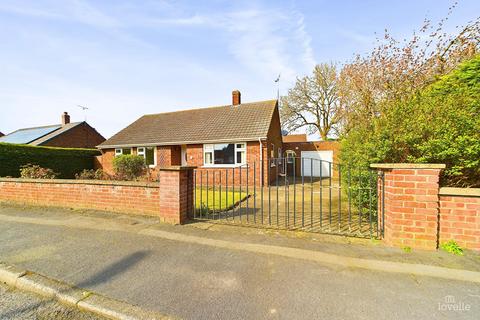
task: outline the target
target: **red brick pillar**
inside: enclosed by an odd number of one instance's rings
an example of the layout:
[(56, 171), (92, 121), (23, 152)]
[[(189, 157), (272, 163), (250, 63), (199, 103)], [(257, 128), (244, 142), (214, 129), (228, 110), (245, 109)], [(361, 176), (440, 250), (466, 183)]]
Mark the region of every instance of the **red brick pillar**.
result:
[[(446, 166), (442, 164), (414, 164), (401, 163), (397, 164), (372, 164), (371, 168), (377, 168), (384, 176), (384, 190), (379, 182), (379, 219), (384, 218), (384, 240), (386, 244), (401, 247), (407, 247), (433, 250), (437, 249), (438, 235), (439, 193), (439, 178), (441, 170)], [(382, 205), (382, 194), (385, 198)]]
[(194, 167), (170, 166), (170, 167), (159, 168), (159, 179), (160, 187), (159, 192), (160, 210), (159, 215), (162, 221), (175, 224), (183, 224), (188, 219), (188, 215), (193, 209), (193, 198), (194, 194), (193, 171)]

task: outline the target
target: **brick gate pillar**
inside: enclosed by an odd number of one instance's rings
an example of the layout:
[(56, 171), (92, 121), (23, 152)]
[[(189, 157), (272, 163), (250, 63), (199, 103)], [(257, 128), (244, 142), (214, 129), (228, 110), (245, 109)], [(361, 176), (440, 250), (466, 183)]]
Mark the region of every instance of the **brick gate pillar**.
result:
[[(437, 249), (438, 235), (439, 193), (439, 178), (441, 170), (445, 168), (445, 164), (419, 164), (400, 163), (396, 164), (372, 164), (371, 167), (379, 170), (384, 176), (384, 190), (379, 178), (379, 219), (384, 218), (383, 224), (384, 228), (384, 240), (387, 245), (433, 250)], [(382, 204), (382, 193), (384, 197)]]
[(159, 184), (160, 182), (159, 192), (160, 210), (159, 215), (162, 221), (175, 224), (182, 224), (188, 219), (188, 215), (193, 209), (194, 184), (193, 179), (193, 169), (196, 167), (176, 166), (171, 166), (169, 167), (164, 167), (159, 169)]

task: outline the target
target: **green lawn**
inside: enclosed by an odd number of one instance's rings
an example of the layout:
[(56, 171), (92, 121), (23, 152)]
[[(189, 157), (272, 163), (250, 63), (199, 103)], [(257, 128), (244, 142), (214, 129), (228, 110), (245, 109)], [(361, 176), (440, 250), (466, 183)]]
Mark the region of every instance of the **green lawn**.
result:
[(206, 208), (210, 211), (216, 211), (227, 210), (233, 207), (233, 205), (242, 200), (246, 198), (247, 194), (246, 192), (233, 191), (229, 191), (225, 192), (225, 189), (220, 190), (216, 189), (214, 192), (212, 188), (196, 188), (196, 201), (195, 203), (196, 209)]

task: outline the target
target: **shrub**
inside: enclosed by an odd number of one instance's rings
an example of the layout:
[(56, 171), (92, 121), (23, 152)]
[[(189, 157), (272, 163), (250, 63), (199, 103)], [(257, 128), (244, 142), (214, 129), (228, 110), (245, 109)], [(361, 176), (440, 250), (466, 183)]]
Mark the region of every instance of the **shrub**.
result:
[(445, 163), (448, 167), (442, 173), (442, 185), (460, 187), (480, 187), (480, 182), (480, 55), (461, 64), (456, 70), (442, 77), (416, 94), (404, 99), (393, 100), (386, 102), (390, 106), (375, 118), (370, 121), (358, 124), (349, 131), (342, 141), (342, 162), (354, 167), (362, 167), (367, 168), (370, 163), (381, 162)]
[(84, 169), (82, 172), (75, 174), (75, 178), (81, 180), (104, 180), (109, 178), (107, 174), (101, 169), (93, 170), (95, 169)]
[(140, 156), (136, 155), (120, 155), (122, 156), (115, 157), (113, 161), (113, 168), (118, 179), (125, 180), (134, 180), (142, 176), (145, 172), (146, 167), (144, 158)]
[(20, 170), (20, 174), (21, 178), (34, 179), (55, 179), (58, 175), (58, 173), (55, 173), (52, 169), (46, 168), (41, 167), (37, 165), (28, 164), (23, 166), (22, 166)]
[(457, 255), (463, 255), (463, 249), (453, 240), (449, 240), (449, 241), (444, 243), (440, 246), (442, 250)]
[(20, 170), (23, 165), (32, 164), (45, 168), (49, 168), (58, 173), (60, 178), (74, 178), (75, 174), (80, 172), (84, 169), (93, 169), (94, 163), (94, 157), (101, 154), (98, 150), (90, 149), (59, 148), (47, 147), (42, 147), (4, 143), (0, 143), (0, 176), (20, 177)]

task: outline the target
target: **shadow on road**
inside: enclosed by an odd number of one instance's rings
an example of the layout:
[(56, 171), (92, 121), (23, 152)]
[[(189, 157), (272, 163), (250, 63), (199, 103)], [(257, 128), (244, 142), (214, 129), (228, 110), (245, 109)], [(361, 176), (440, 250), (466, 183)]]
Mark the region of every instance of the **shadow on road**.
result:
[(77, 287), (82, 288), (86, 288), (97, 285), (107, 282), (118, 275), (126, 271), (150, 255), (150, 251), (138, 251), (126, 256), (115, 262), (107, 266), (95, 274), (81, 282), (76, 284)]
[[(138, 251), (124, 257), (117, 261), (107, 266), (92, 276), (77, 284), (77, 287), (82, 288), (86, 288), (107, 282), (116, 276), (126, 271), (131, 268), (149, 255), (150, 255), (150, 251)], [(34, 302), (31, 304), (23, 306), (23, 307), (8, 311), (4, 313), (0, 313), (0, 320), (5, 319), (12, 319), (27, 313), (38, 315), (39, 308), (45, 308), (50, 304), (56, 303), (51, 299), (47, 300), (42, 300), (39, 302)], [(63, 318), (61, 316), (57, 319)]]

